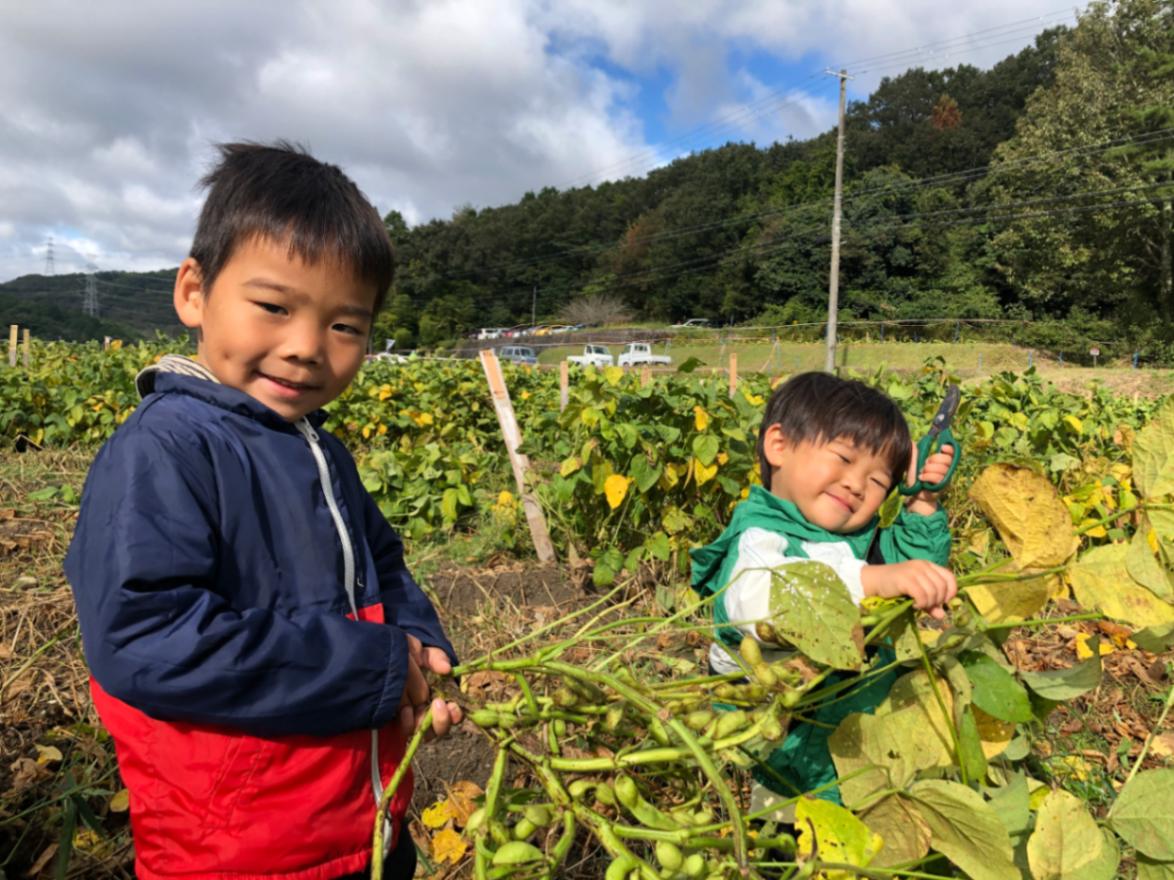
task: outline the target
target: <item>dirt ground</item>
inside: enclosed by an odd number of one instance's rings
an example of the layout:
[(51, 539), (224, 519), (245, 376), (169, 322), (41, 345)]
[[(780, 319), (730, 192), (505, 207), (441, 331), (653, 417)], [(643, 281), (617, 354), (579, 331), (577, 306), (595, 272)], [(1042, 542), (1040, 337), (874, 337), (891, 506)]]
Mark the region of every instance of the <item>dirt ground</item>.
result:
[[(451, 566), (421, 580), (435, 598), (445, 626), (460, 659), (465, 660), (484, 654), (503, 639), (515, 638), (559, 618), (593, 598), (584, 590), (581, 578), (571, 578), (562, 566), (517, 561), (486, 569)], [(467, 723), (445, 738), (428, 743), (418, 753), (413, 766), (416, 786), (413, 802), (417, 812), (446, 796), (449, 785), (467, 779), (482, 788), (487, 780), (494, 754), (487, 738)]]

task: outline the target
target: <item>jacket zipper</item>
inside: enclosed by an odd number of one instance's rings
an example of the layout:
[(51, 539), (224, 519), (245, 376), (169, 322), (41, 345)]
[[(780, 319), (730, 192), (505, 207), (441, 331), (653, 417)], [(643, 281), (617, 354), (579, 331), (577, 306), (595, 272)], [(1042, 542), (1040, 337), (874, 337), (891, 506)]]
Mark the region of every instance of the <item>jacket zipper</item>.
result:
[[(327, 460), (319, 442), (318, 434), (306, 419), (302, 418), (294, 424), (306, 440), (315, 459), (325, 499), (342, 546), (344, 566), (344, 585), (351, 610), (356, 620), (360, 620), (355, 593), (355, 559), (353, 545), (333, 492), (332, 482)], [(372, 785), (376, 806), (380, 802), (383, 789), (378, 759), (379, 751), (378, 730), (371, 729), (371, 763)], [(390, 844), (390, 834), (385, 834), (385, 850)]]

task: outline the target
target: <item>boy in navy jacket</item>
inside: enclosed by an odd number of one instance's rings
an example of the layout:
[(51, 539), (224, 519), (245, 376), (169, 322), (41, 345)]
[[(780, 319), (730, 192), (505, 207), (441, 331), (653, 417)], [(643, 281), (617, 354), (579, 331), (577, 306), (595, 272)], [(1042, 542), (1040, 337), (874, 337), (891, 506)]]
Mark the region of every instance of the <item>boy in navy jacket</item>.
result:
[[(74, 591), (96, 709), (112, 735), (129, 798), (139, 880), (190, 878), (328, 880), (367, 870), (376, 804), (431, 696), (423, 672), (447, 674), (457, 659), (433, 608), (404, 565), (402, 545), (359, 480), (353, 460), (338, 439), (320, 432), (321, 408), (342, 393), (362, 364), (372, 321), (391, 282), (394, 255), (377, 211), (340, 170), (284, 144), (224, 144), (219, 165), (202, 181), (208, 191), (189, 258), (178, 269), (173, 301), (182, 323), (198, 332), (198, 361), (169, 356), (139, 376), (142, 404), (100, 451), (90, 471), (65, 570)], [(391, 802), (388, 877), (412, 877), (416, 855), (402, 822), (412, 793), (409, 777)], [(433, 700), (433, 733), (442, 734), (461, 718), (455, 705)]]

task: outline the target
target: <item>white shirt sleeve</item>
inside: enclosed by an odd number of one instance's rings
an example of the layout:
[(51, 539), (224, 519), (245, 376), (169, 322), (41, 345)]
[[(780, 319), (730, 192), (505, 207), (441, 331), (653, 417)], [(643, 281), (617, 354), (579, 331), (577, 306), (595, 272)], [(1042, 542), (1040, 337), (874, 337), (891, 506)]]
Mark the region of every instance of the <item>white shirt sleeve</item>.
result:
[[(789, 540), (779, 533), (759, 528), (749, 528), (739, 537), (737, 561), (731, 573), (729, 585), (721, 596), (730, 624), (745, 634), (757, 637), (754, 630), (756, 623), (770, 617), (769, 601), (772, 578), (770, 569), (789, 563), (807, 561), (802, 557), (786, 555)], [(803, 542), (802, 546), (809, 559), (827, 564), (844, 582), (858, 605), (864, 597), (860, 574), (866, 563), (856, 558), (847, 542)], [(711, 646), (710, 663), (718, 673), (735, 671), (740, 668), (716, 640)]]

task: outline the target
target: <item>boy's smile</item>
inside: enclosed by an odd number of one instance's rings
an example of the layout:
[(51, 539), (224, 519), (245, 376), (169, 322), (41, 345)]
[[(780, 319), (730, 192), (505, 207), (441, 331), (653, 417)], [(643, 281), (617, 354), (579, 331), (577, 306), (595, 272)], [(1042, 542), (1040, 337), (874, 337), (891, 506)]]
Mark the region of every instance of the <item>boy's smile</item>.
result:
[(224, 384), (247, 393), (291, 422), (329, 403), (346, 388), (362, 363), (373, 315), (375, 290), (330, 259), (308, 264), (290, 252), (287, 243), (257, 238), (239, 242), (209, 291), (203, 288), (199, 265), (189, 257), (180, 267), (175, 286), (175, 307), (183, 324), (200, 330), (198, 351), (201, 362)]
[(776, 496), (792, 502), (809, 522), (831, 532), (848, 533), (856, 531), (869, 523), (888, 495), (892, 482), (887, 459), (882, 455), (860, 447), (847, 438), (815, 443), (808, 441), (792, 445), (775, 426), (767, 434), (765, 452), (772, 469), (770, 491)]

